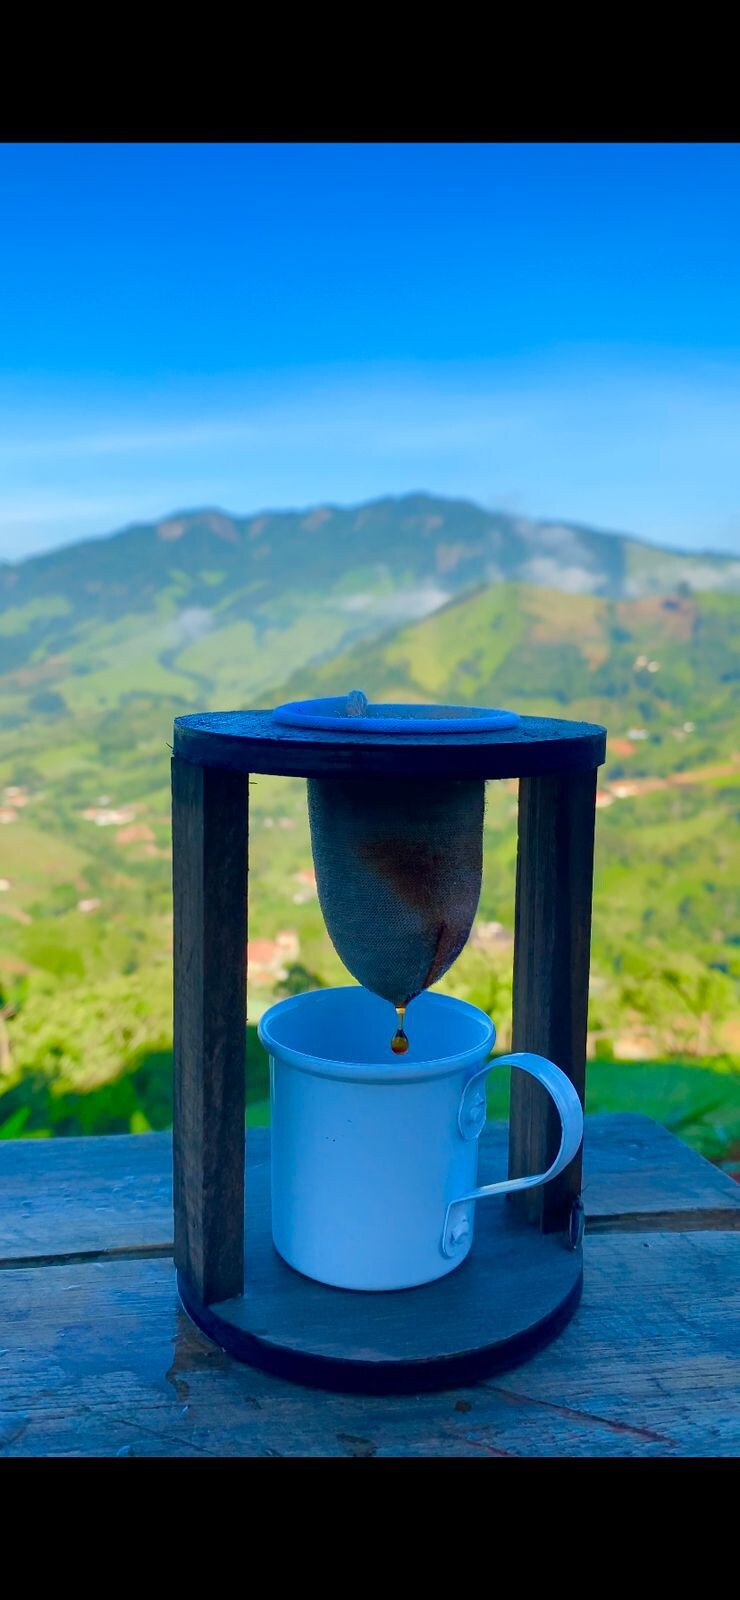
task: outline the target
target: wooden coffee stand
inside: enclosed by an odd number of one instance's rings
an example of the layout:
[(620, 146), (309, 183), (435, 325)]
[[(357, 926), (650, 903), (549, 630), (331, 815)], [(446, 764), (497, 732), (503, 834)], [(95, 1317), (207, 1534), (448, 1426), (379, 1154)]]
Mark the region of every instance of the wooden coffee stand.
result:
[[(486, 1209), (471, 1256), (454, 1274), (419, 1289), (372, 1295), (328, 1289), (293, 1272), (273, 1250), (270, 1230), (268, 1165), (247, 1169), (245, 1225), (245, 1091), (248, 832), (248, 775), (389, 777), (519, 778), (519, 828), (514, 965), (513, 1049), (540, 1053), (560, 1065), (584, 1097), (596, 772), (605, 757), (605, 729), (594, 725), (527, 717), (506, 732), (438, 736), (333, 734), (279, 726), (264, 711), (182, 716), (175, 723), (173, 763), (174, 1000), (174, 1172), (175, 1258), (180, 1296), (191, 1318), (226, 1351), (255, 1365), (312, 1384), (380, 1392), (447, 1385), (519, 1361), (558, 1332), (578, 1304), (582, 1279), (580, 1236), (581, 1157), (551, 1184)], [(557, 1116), (546, 1093), (525, 1074), (513, 1074), (508, 1173), (516, 1177), (545, 1169), (554, 1157), (560, 1140)]]

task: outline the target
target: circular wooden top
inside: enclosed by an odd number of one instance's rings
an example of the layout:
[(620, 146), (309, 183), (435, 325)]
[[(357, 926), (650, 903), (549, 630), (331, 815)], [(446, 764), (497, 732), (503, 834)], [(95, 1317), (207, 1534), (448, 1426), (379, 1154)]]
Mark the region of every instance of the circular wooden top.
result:
[(359, 734), (350, 728), (340, 733), (303, 729), (277, 724), (268, 709), (179, 716), (174, 721), (174, 755), (190, 764), (261, 774), (304, 777), (351, 776), (457, 777), (506, 778), (593, 770), (605, 761), (606, 730), (598, 725), (564, 720), (523, 716), (515, 728), (486, 733), (446, 734), (435, 738), (430, 734)]

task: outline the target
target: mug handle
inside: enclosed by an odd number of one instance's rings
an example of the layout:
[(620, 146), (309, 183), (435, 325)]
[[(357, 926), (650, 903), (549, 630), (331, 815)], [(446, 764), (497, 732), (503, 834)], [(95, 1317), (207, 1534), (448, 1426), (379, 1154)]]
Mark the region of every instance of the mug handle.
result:
[(582, 1107), (575, 1087), (560, 1068), (545, 1058), (529, 1052), (519, 1052), (495, 1059), (470, 1078), (463, 1092), (458, 1111), (458, 1126), (461, 1137), (466, 1140), (478, 1139), (486, 1121), (486, 1100), (485, 1081), (489, 1072), (495, 1068), (510, 1065), (527, 1072), (545, 1087), (556, 1105), (561, 1121), (562, 1130), (560, 1146), (552, 1165), (543, 1173), (510, 1179), (478, 1187), (452, 1201), (447, 1208), (442, 1237), (442, 1252), (447, 1257), (454, 1257), (466, 1245), (471, 1229), (471, 1220), (468, 1213), (470, 1203), (482, 1198), (533, 1188), (553, 1179), (569, 1164), (580, 1148), (584, 1124)]

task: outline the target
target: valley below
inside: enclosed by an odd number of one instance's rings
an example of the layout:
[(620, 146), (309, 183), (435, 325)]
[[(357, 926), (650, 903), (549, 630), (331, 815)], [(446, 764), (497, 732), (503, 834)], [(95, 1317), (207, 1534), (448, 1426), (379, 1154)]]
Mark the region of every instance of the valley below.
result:
[[(237, 518), (192, 512), (0, 570), (0, 1137), (140, 1131), (171, 1125), (171, 936), (169, 761), (173, 717), (187, 711), (236, 708), (360, 687), (373, 699), (509, 706), (523, 713), (586, 719), (608, 727), (607, 762), (599, 773), (587, 1110), (633, 1109), (658, 1117), (732, 1172), (740, 1167), (740, 955), (738, 805), (740, 786), (740, 562), (661, 551), (612, 535), (498, 517), (466, 504), (419, 495), (357, 508)], [(279, 995), (347, 979), (324, 928), (316, 897), (303, 783), (257, 776), (250, 784), (248, 1116), (253, 1123), (268, 1119), (267, 1069), (254, 1026), (262, 1009)], [(470, 943), (439, 987), (475, 1001), (494, 1016), (501, 1051), (510, 1041), (517, 784), (487, 785), (483, 892)], [(506, 1084), (491, 1088), (491, 1108), (505, 1115)]]

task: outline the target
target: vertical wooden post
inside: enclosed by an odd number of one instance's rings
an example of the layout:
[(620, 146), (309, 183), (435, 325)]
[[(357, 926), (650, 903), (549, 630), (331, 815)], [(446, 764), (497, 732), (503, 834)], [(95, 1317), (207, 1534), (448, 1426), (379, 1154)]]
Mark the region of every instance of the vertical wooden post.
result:
[(246, 1020), (247, 780), (244, 774), (196, 766), (174, 757), (172, 767), (174, 943), (174, 1095), (173, 1126), (175, 1265), (203, 1306), (243, 1292)]
[[(516, 897), (512, 1044), (515, 1051), (533, 1051), (554, 1061), (574, 1083), (584, 1104), (596, 783), (596, 771), (520, 779)], [(554, 1160), (559, 1141), (559, 1117), (546, 1091), (528, 1075), (512, 1071), (509, 1153), (509, 1176), (522, 1176), (543, 1170)], [(511, 1198), (511, 1203), (546, 1233), (567, 1227), (573, 1199), (581, 1192), (581, 1153), (552, 1183)]]

